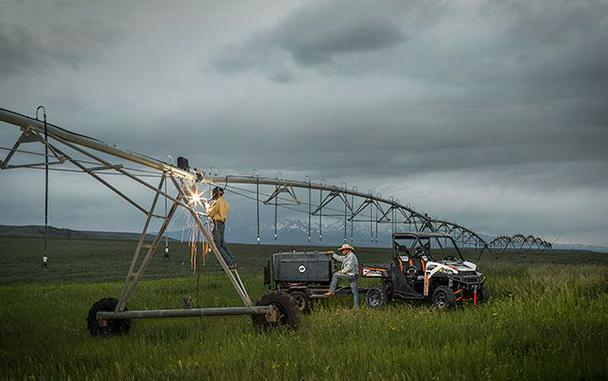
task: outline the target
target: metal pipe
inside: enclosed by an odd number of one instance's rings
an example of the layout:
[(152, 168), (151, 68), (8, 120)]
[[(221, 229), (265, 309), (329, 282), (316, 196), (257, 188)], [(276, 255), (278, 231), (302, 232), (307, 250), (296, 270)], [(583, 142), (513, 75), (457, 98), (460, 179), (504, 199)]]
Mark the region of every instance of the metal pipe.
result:
[[(364, 198), (369, 197), (369, 194), (362, 192), (342, 188), (335, 185), (327, 185), (322, 182), (320, 183), (309, 183), (305, 181), (265, 178), (261, 177), (257, 178), (252, 176), (203, 176), (200, 182), (217, 184), (221, 183), (230, 184), (256, 184), (258, 180), (260, 184), (269, 185), (285, 185), (303, 189), (305, 189), (309, 187), (314, 190), (334, 191), (345, 195), (351, 195)], [(397, 205), (394, 200), (371, 196), (376, 201), (402, 208), (412, 214), (424, 219), (426, 219), (423, 214), (404, 205)]]
[(276, 307), (270, 306), (254, 306), (250, 307), (234, 307), (212, 308), (180, 309), (154, 310), (134, 310), (118, 312), (108, 311), (101, 311), (97, 313), (97, 320), (103, 320), (134, 319), (167, 318), (197, 317), (210, 316), (223, 316), (246, 315), (263, 315), (271, 312)]
[(48, 129), (46, 111), (45, 106), (39, 105), (36, 111), (36, 120), (38, 120), (38, 111), (43, 110), (44, 135), (45, 155), (45, 197), (44, 220), (45, 224), (44, 233), (44, 244), (43, 265), (46, 269), (47, 264), (48, 254), (48, 225), (49, 183), (49, 163), (48, 156), (49, 158), (48, 145)]
[[(47, 131), (49, 135), (55, 136), (69, 142), (83, 146), (102, 152), (127, 160), (158, 170), (164, 172), (168, 172), (178, 177), (188, 179), (194, 181), (198, 180), (196, 174), (186, 171), (150, 157), (133, 152), (121, 149), (115, 146), (111, 146), (107, 144), (89, 137), (71, 132), (52, 124), (47, 124)], [(43, 135), (45, 129), (43, 123), (37, 120), (15, 112), (0, 108), (0, 121), (17, 126), (23, 129), (31, 129)]]
[(260, 235), (260, 204), (259, 206), (260, 200), (259, 175), (256, 174), (256, 206), (257, 236), (257, 243), (259, 246), (261, 240)]

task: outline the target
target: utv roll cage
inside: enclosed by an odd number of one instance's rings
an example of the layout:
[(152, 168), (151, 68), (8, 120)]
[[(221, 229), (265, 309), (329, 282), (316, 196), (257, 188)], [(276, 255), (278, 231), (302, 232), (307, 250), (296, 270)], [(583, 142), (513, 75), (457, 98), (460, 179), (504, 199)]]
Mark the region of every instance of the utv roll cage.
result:
[[(438, 248), (440, 254), (447, 254), (444, 256), (446, 259), (454, 256), (446, 253), (448, 249), (454, 249), (459, 258), (464, 261), (465, 260), (454, 239), (449, 235), (437, 232), (404, 232), (393, 234), (393, 258), (403, 255), (417, 257), (427, 256), (432, 259), (434, 256), (432, 252), (434, 247)], [(447, 242), (450, 242), (451, 247), (447, 247)], [(404, 241), (402, 245), (399, 241)]]

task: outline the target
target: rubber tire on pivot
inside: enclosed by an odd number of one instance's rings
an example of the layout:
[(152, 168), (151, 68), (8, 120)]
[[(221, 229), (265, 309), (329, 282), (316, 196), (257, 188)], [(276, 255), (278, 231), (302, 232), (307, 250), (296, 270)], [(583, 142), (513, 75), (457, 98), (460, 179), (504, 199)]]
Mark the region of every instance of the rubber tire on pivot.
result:
[(442, 310), (451, 308), (455, 306), (456, 302), (456, 296), (451, 288), (444, 286), (438, 286), (434, 291), (432, 297), (432, 305), (436, 308)]
[(293, 297), (300, 312), (301, 313), (309, 313), (311, 310), (311, 302), (312, 302), (310, 298), (306, 292), (301, 290), (296, 290), (298, 291), (291, 291), (289, 294)]
[(266, 315), (252, 315), (252, 322), (255, 327), (261, 330), (266, 330), (283, 326), (292, 329), (297, 329), (300, 321), (300, 312), (296, 303), (296, 302), (292, 296), (284, 292), (278, 292), (270, 292), (261, 297), (256, 304), (256, 306), (265, 306), (272, 305), (276, 307), (281, 315), (278, 322), (268, 321)]
[(491, 299), (491, 293), (489, 289), (486, 285), (482, 285), (482, 287), (478, 290), (477, 299), (477, 303), (480, 304), (488, 303)]
[(382, 308), (388, 305), (388, 295), (387, 291), (385, 287), (375, 287), (368, 290), (366, 296), (366, 305), (371, 308)]
[(88, 312), (87, 321), (87, 328), (92, 336), (98, 336), (105, 337), (128, 334), (132, 322), (128, 319), (116, 320), (107, 320), (107, 325), (102, 327), (97, 319), (97, 312), (104, 311), (114, 311), (118, 301), (116, 298), (103, 298), (94, 303)]

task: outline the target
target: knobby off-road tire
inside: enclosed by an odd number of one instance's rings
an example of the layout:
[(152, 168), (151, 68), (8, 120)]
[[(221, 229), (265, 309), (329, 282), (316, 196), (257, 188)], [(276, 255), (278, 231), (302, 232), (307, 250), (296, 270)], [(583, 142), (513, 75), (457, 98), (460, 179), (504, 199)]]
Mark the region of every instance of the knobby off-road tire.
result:
[(488, 287), (484, 284), (478, 291), (477, 300), (478, 304), (483, 304), (488, 303), (491, 299), (491, 293)]
[(312, 301), (308, 295), (305, 291), (297, 290), (298, 291), (294, 291), (290, 292), (290, 294), (293, 298), (295, 301), (300, 313), (310, 313)]
[(388, 306), (388, 294), (386, 288), (379, 286), (381, 287), (376, 287), (369, 289), (366, 295), (366, 305), (371, 308), (382, 308)]
[(263, 331), (284, 326), (291, 329), (297, 329), (300, 321), (300, 312), (296, 303), (296, 302), (292, 296), (283, 292), (269, 292), (263, 296), (256, 304), (258, 306), (264, 306), (273, 305), (278, 311), (280, 315), (277, 322), (269, 321), (266, 315), (252, 315), (252, 322), (255, 327)]
[(431, 299), (433, 307), (438, 308), (436, 309), (443, 310), (448, 309), (454, 307), (456, 303), (456, 296), (453, 291), (453, 290), (446, 286), (439, 286), (434, 291)]
[(87, 321), (87, 328), (93, 337), (99, 336), (103, 337), (107, 337), (119, 335), (127, 335), (130, 329), (131, 323), (130, 319), (116, 320), (107, 320), (105, 326), (102, 326), (97, 319), (97, 312), (104, 311), (114, 311), (118, 301), (116, 298), (103, 298), (94, 303), (88, 312)]

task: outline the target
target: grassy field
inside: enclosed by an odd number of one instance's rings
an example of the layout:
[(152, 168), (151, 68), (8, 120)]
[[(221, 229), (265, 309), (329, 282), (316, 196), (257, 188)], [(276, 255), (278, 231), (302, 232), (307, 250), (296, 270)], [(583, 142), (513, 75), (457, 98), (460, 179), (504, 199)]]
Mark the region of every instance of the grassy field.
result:
[[(1, 237), (0, 245), (0, 377), (6, 379), (224, 379), (516, 379), (608, 379), (608, 255), (595, 253), (533, 253), (525, 255), (488, 256), (479, 261), (495, 297), (489, 305), (467, 306), (447, 312), (439, 312), (422, 305), (398, 304), (382, 311), (350, 310), (351, 299), (338, 299), (317, 303), (312, 314), (304, 316), (297, 332), (282, 330), (264, 334), (255, 332), (248, 317), (178, 319), (135, 322), (129, 336), (105, 339), (91, 338), (85, 328), (86, 313), (92, 303), (102, 297), (117, 296), (135, 243), (130, 241), (51, 240), (50, 269), (40, 270), (41, 239)], [(171, 261), (155, 258), (147, 276), (130, 303), (130, 308), (180, 308), (184, 294), (192, 294), (196, 306), (239, 306), (239, 299), (212, 259), (198, 280), (189, 272), (185, 245), (171, 244)], [(253, 299), (264, 294), (260, 271), (269, 254), (281, 248), (239, 245), (234, 247), (245, 282)], [(379, 249), (357, 250), (361, 262), (385, 260), (387, 255)]]

